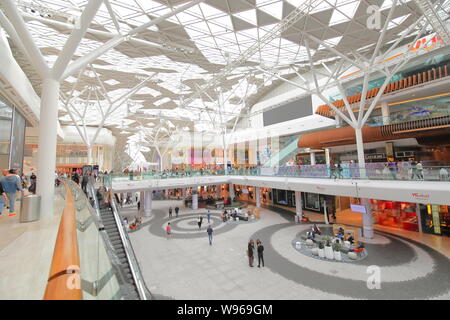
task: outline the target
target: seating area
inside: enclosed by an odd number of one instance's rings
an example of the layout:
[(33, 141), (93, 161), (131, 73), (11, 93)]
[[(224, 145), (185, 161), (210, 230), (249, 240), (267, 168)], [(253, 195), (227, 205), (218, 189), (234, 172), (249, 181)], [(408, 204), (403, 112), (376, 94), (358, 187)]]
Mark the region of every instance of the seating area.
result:
[(300, 239), (296, 240), (295, 247), (297, 250), (310, 256), (324, 260), (331, 260), (347, 262), (355, 261), (364, 259), (368, 255), (367, 251), (364, 247), (358, 240), (359, 233), (357, 228), (350, 227), (342, 225), (334, 225), (331, 227), (322, 227), (320, 234), (316, 233), (313, 237), (310, 232), (305, 232), (300, 235)]
[[(244, 221), (248, 222), (249, 221), (256, 220), (256, 215), (253, 210), (245, 208), (236, 208), (232, 209), (226, 209), (222, 215), (221, 217), (223, 221), (223, 222), (236, 221), (236, 222), (240, 221)], [(259, 211), (258, 214), (259, 216)]]

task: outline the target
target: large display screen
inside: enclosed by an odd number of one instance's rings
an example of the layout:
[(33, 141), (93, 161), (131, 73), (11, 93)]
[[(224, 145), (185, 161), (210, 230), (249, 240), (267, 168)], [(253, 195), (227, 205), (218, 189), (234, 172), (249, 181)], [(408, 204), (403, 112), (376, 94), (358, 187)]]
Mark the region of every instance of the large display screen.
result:
[(298, 100), (288, 103), (274, 109), (267, 111), (263, 113), (263, 118), (264, 126), (267, 126), (291, 120), (298, 119), (304, 117), (309, 116), (313, 114), (312, 105), (312, 100), (311, 96), (307, 96)]
[(15, 169), (19, 169), (22, 173), (23, 167), (24, 148), (25, 140), (25, 133), (26, 119), (14, 108), (13, 120), (13, 124), (12, 128), (10, 154), (10, 163), (9, 167)]

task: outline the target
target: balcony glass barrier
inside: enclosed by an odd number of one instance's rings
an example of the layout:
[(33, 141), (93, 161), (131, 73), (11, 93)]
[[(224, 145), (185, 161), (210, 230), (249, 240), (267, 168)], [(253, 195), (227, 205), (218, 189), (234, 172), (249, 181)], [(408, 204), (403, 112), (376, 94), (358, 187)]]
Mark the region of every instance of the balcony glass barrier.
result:
[[(450, 173), (450, 166), (432, 166), (414, 167), (408, 162), (401, 162), (391, 166), (387, 163), (369, 163), (363, 168), (359, 168), (357, 164), (343, 164), (339, 167), (326, 165), (311, 165), (276, 167), (257, 167), (232, 169), (228, 170), (227, 175), (250, 176), (266, 176), (307, 178), (330, 179), (358, 179), (381, 180), (431, 181), (450, 181), (449, 177)], [(226, 173), (222, 170), (193, 170), (191, 171), (171, 171), (160, 173), (147, 173), (117, 174), (102, 176), (105, 182), (111, 184), (112, 182), (149, 180), (154, 179), (165, 179), (184, 178), (206, 176), (222, 176)]]
[(79, 186), (72, 181), (66, 179), (67, 184), (71, 190), (75, 203), (76, 211), (77, 237), (80, 262), (81, 287), (84, 300), (101, 300), (122, 299), (122, 295), (116, 274), (111, 263), (110, 251), (104, 232), (98, 230), (101, 226), (98, 216), (95, 210), (91, 205), (88, 199)]

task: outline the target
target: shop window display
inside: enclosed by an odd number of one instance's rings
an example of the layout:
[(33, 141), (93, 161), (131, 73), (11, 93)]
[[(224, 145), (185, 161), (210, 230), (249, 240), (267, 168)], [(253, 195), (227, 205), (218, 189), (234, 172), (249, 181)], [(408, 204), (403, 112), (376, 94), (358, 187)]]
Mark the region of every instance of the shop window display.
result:
[(419, 231), (416, 210), (416, 203), (410, 203), (389, 201), (375, 200), (371, 200), (374, 218), (374, 222), (380, 225), (392, 227), (412, 231)]

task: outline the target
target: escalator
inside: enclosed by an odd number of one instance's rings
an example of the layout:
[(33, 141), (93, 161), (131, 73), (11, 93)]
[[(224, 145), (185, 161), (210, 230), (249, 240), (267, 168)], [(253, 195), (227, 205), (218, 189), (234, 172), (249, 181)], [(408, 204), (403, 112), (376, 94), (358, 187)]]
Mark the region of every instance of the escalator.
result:
[(110, 257), (111, 263), (117, 276), (123, 299), (128, 300), (149, 300), (154, 298), (146, 286), (135, 255), (126, 231), (122, 224), (118, 210), (114, 198), (110, 206), (102, 204), (97, 197), (97, 192), (90, 182), (88, 188), (94, 209), (95, 208), (100, 224), (100, 230), (106, 233), (105, 239), (109, 248), (108, 252)]
[(138, 289), (134, 279), (121, 237), (118, 228), (112, 209), (109, 207), (107, 207), (100, 209), (100, 215), (101, 221), (107, 234), (109, 241), (112, 246), (114, 253), (118, 260), (119, 264), (116, 264), (121, 274), (120, 281), (119, 282), (121, 286), (124, 297), (128, 300), (140, 300)]

